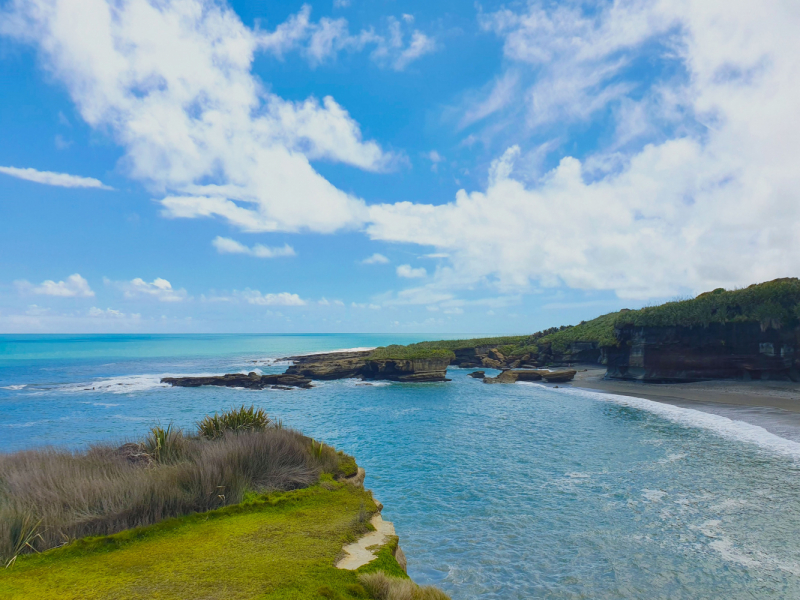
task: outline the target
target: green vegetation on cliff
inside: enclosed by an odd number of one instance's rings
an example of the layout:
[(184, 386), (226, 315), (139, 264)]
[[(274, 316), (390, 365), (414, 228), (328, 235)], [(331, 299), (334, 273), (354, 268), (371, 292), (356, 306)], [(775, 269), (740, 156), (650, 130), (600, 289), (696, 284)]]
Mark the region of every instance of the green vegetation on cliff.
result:
[(727, 291), (721, 288), (701, 294), (693, 299), (670, 302), (657, 306), (620, 313), (614, 324), (617, 328), (627, 325), (650, 327), (679, 326), (687, 327), (706, 326), (713, 323), (744, 322), (758, 322), (764, 326), (781, 327), (791, 327), (800, 323), (800, 281), (796, 278), (784, 278), (750, 286), (742, 289)]
[[(367, 596), (358, 581), (358, 574), (377, 570), (378, 565), (369, 564), (356, 572), (336, 569), (334, 563), (343, 546), (354, 541), (364, 528), (364, 516), (377, 510), (370, 493), (324, 475), (320, 484), (301, 490), (251, 496), (242, 504), (169, 520), (147, 527), (124, 531), (113, 535), (79, 540), (68, 545), (39, 554), (21, 556), (10, 569), (0, 569), (0, 597), (7, 599), (144, 599), (157, 598), (181, 600), (188, 598), (226, 599), (283, 599), (362, 598)], [(390, 552), (381, 552), (379, 558), (383, 567), (393, 576), (405, 576)]]
[(143, 441), (120, 446), (98, 445), (82, 452), (48, 449), (0, 455), (0, 555), (6, 568), (0, 568), (0, 598), (7, 600), (183, 599), (187, 598), (285, 600), (369, 598), (383, 600), (399, 589), (410, 599), (448, 600), (441, 591), (412, 584), (395, 558), (398, 540), (393, 536), (378, 549), (374, 560), (354, 571), (335, 568), (345, 546), (374, 528), (369, 521), (378, 509), (370, 493), (347, 479), (358, 471), (354, 458), (274, 422), (260, 409), (242, 407), (200, 421), (198, 434), (186, 434), (178, 428), (154, 426)]
[(590, 343), (598, 347), (612, 347), (618, 344), (614, 330), (628, 325), (639, 326), (706, 326), (712, 323), (743, 322), (758, 322), (765, 326), (780, 327), (785, 326), (792, 327), (800, 324), (800, 279), (786, 278), (749, 286), (743, 289), (728, 291), (719, 289), (701, 294), (693, 299), (671, 302), (638, 310), (624, 310), (604, 315), (577, 325), (556, 327), (528, 335), (420, 342), (406, 346), (393, 346), (379, 349), (374, 352), (390, 351), (394, 356), (407, 358), (432, 356), (432, 352), (443, 351), (455, 352), (477, 348), (496, 348), (507, 358), (517, 358), (529, 355), (546, 360), (550, 356), (568, 355), (573, 344)]
[(408, 345), (410, 346), (394, 345), (376, 348), (368, 355), (365, 360), (373, 359), (380, 360), (410, 360), (433, 359), (451, 359), (455, 356), (453, 352), (445, 347), (422, 347), (418, 344)]

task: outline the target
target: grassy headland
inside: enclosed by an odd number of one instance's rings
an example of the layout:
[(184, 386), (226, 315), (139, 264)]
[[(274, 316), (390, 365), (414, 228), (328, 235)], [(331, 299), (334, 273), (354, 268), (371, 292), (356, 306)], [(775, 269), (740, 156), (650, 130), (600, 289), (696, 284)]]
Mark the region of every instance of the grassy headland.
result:
[[(378, 509), (369, 492), (346, 481), (358, 471), (354, 458), (270, 420), (263, 411), (243, 408), (203, 419), (194, 434), (170, 427), (154, 427), (145, 440), (120, 446), (99, 445), (81, 453), (50, 449), (0, 455), (0, 557), (8, 568), (0, 569), (0, 597), (5, 599), (206, 598), (225, 599), (392, 598), (447, 599), (440, 591), (419, 587), (410, 582), (393, 555), (398, 539), (390, 539), (374, 560), (356, 571), (338, 569), (334, 566), (344, 547), (373, 528), (369, 522)], [(385, 595), (396, 589), (407, 595)]]
[(625, 326), (678, 326), (689, 327), (706, 326), (712, 323), (757, 322), (766, 327), (794, 327), (800, 323), (800, 280), (796, 278), (785, 278), (728, 291), (721, 288), (698, 295), (696, 298), (669, 302), (656, 306), (610, 313), (574, 326), (553, 327), (533, 334), (456, 340), (429, 341), (403, 346), (391, 346), (373, 351), (374, 356), (409, 359), (430, 357), (436, 352), (444, 353), (477, 348), (495, 348), (508, 358), (545, 355), (556, 356), (567, 353), (574, 344), (594, 344), (597, 348), (618, 346), (616, 331)]

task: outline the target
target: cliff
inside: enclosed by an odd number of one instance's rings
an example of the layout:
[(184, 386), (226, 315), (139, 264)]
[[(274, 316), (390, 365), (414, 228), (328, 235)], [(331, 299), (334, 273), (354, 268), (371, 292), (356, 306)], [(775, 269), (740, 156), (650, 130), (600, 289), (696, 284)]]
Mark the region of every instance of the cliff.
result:
[(450, 355), (409, 358), (387, 356), (382, 358), (385, 353), (370, 351), (362, 352), (341, 352), (303, 356), (288, 357), (294, 364), (287, 369), (285, 374), (306, 377), (311, 379), (324, 380), (347, 378), (360, 378), (368, 380), (384, 380), (406, 382), (434, 382), (447, 381), (446, 370), (450, 362)]

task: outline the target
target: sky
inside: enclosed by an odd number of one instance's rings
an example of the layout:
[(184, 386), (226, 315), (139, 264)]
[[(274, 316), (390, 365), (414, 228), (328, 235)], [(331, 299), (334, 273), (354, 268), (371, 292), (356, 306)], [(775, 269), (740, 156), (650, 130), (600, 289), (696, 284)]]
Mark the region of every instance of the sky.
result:
[(367, 0), (288, 1), (136, 0), (0, 0), (0, 333), (267, 332), (526, 333), (708, 291), (800, 275), (800, 5), (796, 0), (703, 0), (494, 2)]

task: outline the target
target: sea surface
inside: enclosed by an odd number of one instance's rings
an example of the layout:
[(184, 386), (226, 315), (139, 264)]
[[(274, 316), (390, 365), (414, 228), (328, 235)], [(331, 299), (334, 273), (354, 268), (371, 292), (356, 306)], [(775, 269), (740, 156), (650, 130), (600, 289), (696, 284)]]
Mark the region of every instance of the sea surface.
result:
[(159, 384), (161, 376), (283, 371), (274, 359), (297, 353), (414, 342), (427, 336), (377, 335), (119, 336), (0, 336), (0, 451), (8, 452), (48, 444), (77, 448), (99, 440), (126, 440), (143, 435), (155, 422), (191, 428), (204, 414), (243, 404), (261, 406), (288, 425), (353, 454), (367, 471), (367, 485), (385, 505), (384, 517), (394, 522), (409, 562), (409, 574), (419, 583), (439, 585), (456, 599), (724, 599), (800, 598), (800, 444), (734, 418), (632, 398), (534, 384), (486, 385), (468, 376), (469, 369), (450, 369), (451, 383), (363, 385), (354, 379), (319, 383), (314, 389), (253, 391), (218, 388), (171, 388)]

